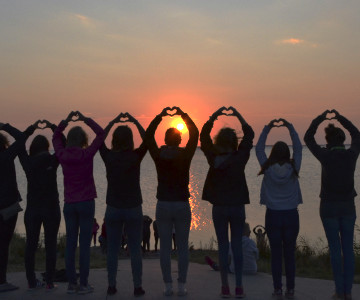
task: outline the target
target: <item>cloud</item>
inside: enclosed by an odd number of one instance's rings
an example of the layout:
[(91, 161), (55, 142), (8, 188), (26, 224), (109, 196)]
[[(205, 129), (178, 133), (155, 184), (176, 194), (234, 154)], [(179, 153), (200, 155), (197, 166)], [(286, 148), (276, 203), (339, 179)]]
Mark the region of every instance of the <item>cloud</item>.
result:
[(95, 27), (95, 22), (90, 18), (86, 16), (79, 14), (75, 14), (72, 16), (84, 26), (87, 27)]
[(318, 45), (309, 41), (304, 40), (296, 38), (289, 38), (287, 39), (283, 39), (276, 42), (277, 44), (286, 45), (290, 45), (299, 46), (299, 45), (311, 47), (316, 48), (318, 47)]

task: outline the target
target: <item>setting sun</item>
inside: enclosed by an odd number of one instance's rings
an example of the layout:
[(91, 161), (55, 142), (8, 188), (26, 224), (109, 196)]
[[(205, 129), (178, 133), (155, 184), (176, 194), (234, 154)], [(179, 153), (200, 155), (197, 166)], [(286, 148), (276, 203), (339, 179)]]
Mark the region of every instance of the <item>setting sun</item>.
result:
[(182, 123), (178, 123), (176, 126), (176, 128), (180, 131), (182, 131), (184, 128), (184, 124)]

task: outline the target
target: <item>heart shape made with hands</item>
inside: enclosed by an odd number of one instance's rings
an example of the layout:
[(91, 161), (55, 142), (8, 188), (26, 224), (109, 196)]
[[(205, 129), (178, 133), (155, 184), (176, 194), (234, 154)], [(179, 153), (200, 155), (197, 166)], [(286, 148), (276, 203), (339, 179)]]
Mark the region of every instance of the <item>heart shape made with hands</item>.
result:
[(120, 116), (119, 118), (119, 122), (122, 123), (129, 122), (129, 120), (128, 116)]
[(175, 116), (177, 113), (177, 111), (176, 107), (172, 107), (172, 108), (166, 110), (167, 115), (171, 117)]
[(331, 120), (336, 119), (336, 114), (334, 112), (330, 111), (331, 112), (328, 112), (326, 116), (326, 120)]
[(229, 106), (228, 108), (224, 108), (221, 113), (226, 116), (232, 116), (234, 113), (233, 108), (232, 110)]
[(276, 121), (275, 119), (273, 123), (274, 127), (281, 127), (285, 126), (284, 122), (282, 120), (278, 119)]
[(39, 122), (38, 121), (37, 128), (42, 130), (46, 128), (47, 128), (47, 124), (44, 120)]
[(79, 114), (76, 113), (72, 115), (74, 116), (71, 117), (71, 121), (75, 122), (79, 120), (80, 117)]

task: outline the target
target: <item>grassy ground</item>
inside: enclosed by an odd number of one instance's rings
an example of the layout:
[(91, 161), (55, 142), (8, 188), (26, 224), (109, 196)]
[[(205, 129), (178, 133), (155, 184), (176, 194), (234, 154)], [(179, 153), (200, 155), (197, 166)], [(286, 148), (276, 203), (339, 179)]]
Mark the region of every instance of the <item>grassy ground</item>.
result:
[[(298, 238), (296, 254), (297, 276), (302, 277), (325, 279), (332, 279), (332, 273), (329, 253), (326, 241), (318, 239), (315, 244), (311, 244), (302, 237)], [(15, 233), (10, 246), (10, 250), (8, 272), (17, 271), (24, 271), (25, 238)], [(206, 264), (204, 257), (207, 256), (211, 257), (214, 261), (218, 261), (217, 244), (216, 240), (212, 238), (208, 244), (200, 245), (200, 249), (196, 249), (190, 243), (190, 261), (195, 263)], [(102, 254), (100, 247), (92, 247), (91, 251), (90, 268), (106, 268), (106, 255)], [(271, 273), (270, 254), (270, 249), (268, 246), (260, 251), (260, 258), (258, 261), (258, 272)], [(65, 257), (65, 236), (59, 237), (58, 250), (57, 269), (65, 268), (64, 255)], [(355, 262), (355, 283), (360, 283), (360, 242), (354, 240)], [(39, 245), (39, 248), (36, 254), (36, 271), (45, 271), (45, 251), (43, 245)], [(158, 253), (152, 252), (144, 254), (144, 259), (158, 258)], [(126, 259), (129, 257), (124, 250), (119, 256), (120, 259)], [(356, 226), (357, 236), (360, 232), (360, 227)], [(176, 260), (176, 253), (172, 255)]]

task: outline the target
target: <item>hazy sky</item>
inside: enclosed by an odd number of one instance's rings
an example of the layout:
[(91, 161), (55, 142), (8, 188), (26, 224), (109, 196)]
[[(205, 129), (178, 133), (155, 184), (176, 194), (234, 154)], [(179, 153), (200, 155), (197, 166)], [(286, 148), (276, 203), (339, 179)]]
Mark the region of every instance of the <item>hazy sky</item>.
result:
[[(255, 142), (263, 126), (274, 118), (282, 117), (293, 123), (302, 137), (312, 119), (326, 109), (335, 108), (360, 127), (360, 17), (360, 1), (316, 0), (301, 0), (273, 1), (269, 0), (169, 1), (118, 1), (69, 0), (56, 1), (0, 0), (0, 122), (8, 122), (22, 129), (37, 119), (48, 119), (55, 123), (66, 117), (70, 110), (80, 110), (104, 126), (119, 113), (127, 111), (137, 117), (144, 127), (166, 106), (178, 105), (193, 118), (199, 128), (217, 108), (224, 105), (236, 107), (256, 132)], [(229, 117), (218, 120), (219, 125), (235, 125)], [(271, 139), (284, 134), (284, 129), (278, 129)], [(164, 121), (164, 127), (168, 126), (170, 122)]]

